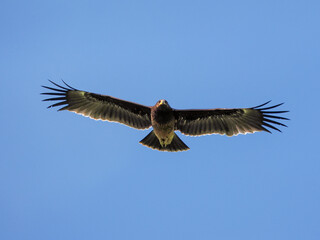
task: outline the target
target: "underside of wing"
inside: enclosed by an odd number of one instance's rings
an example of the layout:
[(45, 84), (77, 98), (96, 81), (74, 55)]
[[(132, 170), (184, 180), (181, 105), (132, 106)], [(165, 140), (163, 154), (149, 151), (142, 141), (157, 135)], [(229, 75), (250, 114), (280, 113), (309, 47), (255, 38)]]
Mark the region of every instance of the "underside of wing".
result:
[(151, 126), (150, 114), (151, 108), (146, 106), (123, 100), (111, 97), (111, 96), (97, 94), (78, 90), (65, 83), (66, 87), (57, 84), (49, 80), (56, 88), (45, 86), (43, 87), (52, 91), (41, 94), (53, 96), (42, 101), (57, 101), (47, 108), (62, 106), (64, 106), (58, 110), (66, 110), (98, 120), (104, 120), (121, 123), (137, 129), (145, 129)]
[(186, 135), (197, 136), (211, 134), (218, 134), (230, 136), (241, 134), (253, 133), (259, 131), (266, 131), (272, 133), (266, 128), (270, 128), (282, 132), (275, 125), (287, 126), (284, 124), (274, 120), (290, 120), (287, 118), (278, 116), (278, 114), (289, 112), (287, 111), (275, 111), (271, 110), (283, 104), (283, 103), (268, 107), (265, 107), (270, 101), (261, 105), (250, 108), (226, 109), (189, 110), (175, 110), (175, 114), (176, 124), (175, 129)]

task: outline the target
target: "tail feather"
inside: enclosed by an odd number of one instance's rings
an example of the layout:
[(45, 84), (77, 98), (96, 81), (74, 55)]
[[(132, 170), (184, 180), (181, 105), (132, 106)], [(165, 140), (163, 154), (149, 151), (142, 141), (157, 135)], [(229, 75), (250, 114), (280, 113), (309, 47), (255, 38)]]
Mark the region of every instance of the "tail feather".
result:
[(153, 130), (145, 137), (145, 138), (140, 141), (141, 144), (148, 147), (161, 151), (171, 151), (169, 152), (184, 151), (189, 150), (189, 148), (174, 132), (174, 136), (172, 141), (171, 144), (167, 145), (166, 147), (162, 147), (160, 143)]

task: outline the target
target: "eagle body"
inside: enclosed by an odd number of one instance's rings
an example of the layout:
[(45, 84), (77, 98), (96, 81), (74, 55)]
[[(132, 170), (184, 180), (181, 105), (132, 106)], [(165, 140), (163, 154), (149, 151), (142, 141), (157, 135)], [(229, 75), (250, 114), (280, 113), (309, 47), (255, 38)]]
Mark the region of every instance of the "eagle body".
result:
[(270, 129), (282, 132), (274, 125), (287, 126), (278, 120), (290, 120), (287, 118), (278, 115), (289, 111), (273, 111), (283, 103), (271, 106), (266, 106), (270, 101), (255, 107), (226, 109), (222, 108), (210, 109), (191, 109), (181, 110), (171, 108), (166, 100), (159, 100), (155, 105), (151, 107), (105, 95), (97, 94), (79, 90), (72, 87), (64, 82), (65, 86), (59, 85), (49, 80), (56, 87), (42, 86), (52, 91), (41, 93), (51, 97), (42, 101), (56, 101), (47, 108), (62, 106), (59, 110), (66, 110), (89, 117), (93, 119), (120, 123), (139, 130), (147, 129), (151, 127), (154, 129), (144, 138), (140, 142), (141, 144), (160, 151), (169, 151), (171, 152), (188, 150), (189, 148), (177, 135), (174, 131), (180, 131), (183, 135), (198, 136), (212, 134), (217, 134), (230, 136), (265, 131), (271, 133)]
[(166, 100), (159, 100), (155, 106), (151, 108), (151, 121), (153, 129), (154, 132), (159, 141), (161, 146), (165, 147), (171, 143), (173, 139), (175, 134), (174, 132), (175, 120), (173, 112), (173, 110), (169, 105)]

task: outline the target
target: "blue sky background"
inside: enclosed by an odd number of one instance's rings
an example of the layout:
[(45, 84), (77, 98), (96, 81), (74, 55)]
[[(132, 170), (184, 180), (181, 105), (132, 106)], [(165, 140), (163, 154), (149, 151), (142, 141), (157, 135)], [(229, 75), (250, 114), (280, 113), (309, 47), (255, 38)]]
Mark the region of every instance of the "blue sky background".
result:
[[(247, 239), (320, 239), (319, 123), (320, 31), (320, 1), (231, 1), (21, 1), (3, 0), (0, 9), (0, 90), (1, 124), (0, 145), (1, 150), (0, 171), (0, 239), (6, 240), (117, 239)], [(60, 83), (61, 78), (75, 88), (108, 95), (153, 106), (157, 100), (165, 98), (175, 108), (251, 107), (272, 99), (274, 103), (286, 102), (280, 110), (291, 110), (286, 116), (292, 119), (282, 133), (259, 133), (231, 138), (215, 135), (193, 138), (179, 135), (192, 150), (180, 153), (167, 153), (151, 150), (138, 143), (149, 131), (139, 131), (114, 123), (96, 121), (68, 112), (58, 112), (49, 108), (39, 93), (43, 91), (40, 86), (48, 84), (47, 78)]]

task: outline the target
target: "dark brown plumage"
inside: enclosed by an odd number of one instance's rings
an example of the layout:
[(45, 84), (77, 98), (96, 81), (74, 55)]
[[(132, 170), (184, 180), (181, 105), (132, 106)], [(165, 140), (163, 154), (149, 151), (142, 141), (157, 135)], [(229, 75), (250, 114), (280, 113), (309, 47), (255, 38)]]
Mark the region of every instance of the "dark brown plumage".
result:
[(61, 86), (51, 81), (57, 88), (42, 86), (52, 91), (41, 94), (53, 96), (42, 101), (58, 101), (47, 108), (62, 106), (59, 110), (67, 110), (98, 120), (104, 120), (121, 123), (137, 129), (146, 129), (152, 126), (153, 129), (140, 143), (148, 147), (162, 151), (183, 151), (189, 149), (175, 133), (174, 131), (179, 131), (186, 135), (197, 136), (209, 134), (218, 134), (230, 136), (241, 134), (252, 133), (262, 131), (271, 132), (266, 127), (282, 132), (275, 125), (287, 126), (275, 120), (290, 120), (287, 118), (276, 115), (289, 111), (269, 111), (283, 104), (278, 104), (273, 106), (265, 107), (270, 101), (255, 107), (249, 108), (223, 109), (182, 110), (172, 109), (166, 100), (159, 100), (155, 106), (150, 107), (104, 95), (96, 94), (75, 89), (64, 82), (67, 87)]

